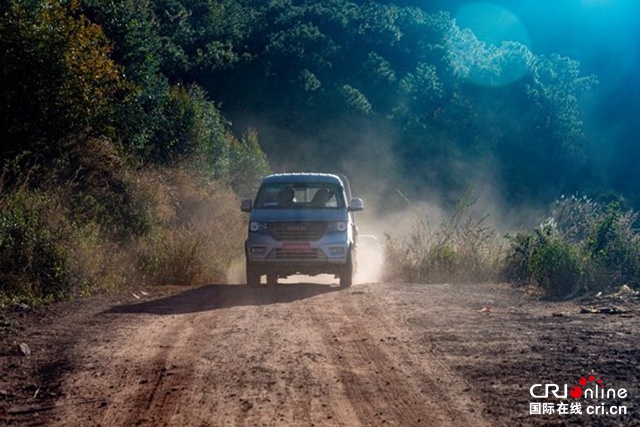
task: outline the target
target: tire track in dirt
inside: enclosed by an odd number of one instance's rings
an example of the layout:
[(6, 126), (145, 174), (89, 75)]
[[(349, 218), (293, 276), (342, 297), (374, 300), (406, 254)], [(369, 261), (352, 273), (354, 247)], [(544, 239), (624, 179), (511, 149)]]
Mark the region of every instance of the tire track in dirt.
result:
[(460, 378), (434, 353), (416, 345), (417, 337), (408, 335), (406, 331), (407, 326), (398, 304), (393, 301), (371, 301), (367, 292), (355, 290), (329, 307), (310, 307), (315, 327), (322, 333), (331, 351), (332, 362), (340, 367), (340, 378), (345, 387), (347, 396), (356, 412), (360, 423), (367, 423), (391, 425), (472, 425), (476, 426), (489, 425), (481, 416), (481, 411), (477, 404), (463, 397), (469, 386)]
[(121, 420), (116, 415), (111, 422), (110, 418), (118, 413), (107, 413), (106, 423), (114, 426), (139, 424), (144, 421), (151, 423), (161, 422), (179, 412), (182, 392), (188, 388), (194, 377), (194, 371), (190, 353), (188, 350), (193, 337), (196, 332), (194, 327), (185, 327), (184, 322), (179, 322), (168, 331), (164, 333), (161, 339), (162, 344), (158, 344), (158, 351), (149, 364), (145, 364), (145, 370), (142, 380), (127, 391), (123, 398), (130, 402), (131, 410), (125, 419)]
[[(337, 426), (561, 425), (638, 425), (638, 392), (637, 296), (626, 302), (625, 315), (582, 314), (582, 303), (601, 307), (604, 302), (621, 304), (620, 297), (561, 303), (539, 301), (503, 284), (470, 285), (364, 284), (341, 290), (334, 286), (299, 283), (257, 288), (220, 285), (165, 290), (141, 300), (124, 297), (73, 303), (74, 309), (42, 328), (41, 323), (24, 338), (42, 363), (33, 367), (52, 371), (27, 383), (20, 378), (8, 360), (2, 367), (4, 406), (0, 408), (0, 423), (11, 425), (91, 426)], [(603, 378), (628, 391), (631, 398), (612, 402), (631, 409), (626, 416), (602, 416), (530, 415), (530, 385), (547, 378), (560, 384), (583, 376), (587, 366)], [(26, 386), (24, 399), (16, 394)]]
[[(350, 407), (343, 410), (338, 409), (343, 405), (340, 401), (348, 402), (335, 383), (337, 377), (333, 367), (327, 364), (327, 350), (321, 336), (314, 332), (308, 312), (310, 305), (323, 304), (325, 295), (288, 303), (263, 306), (249, 309), (245, 312), (241, 323), (257, 325), (253, 330), (243, 331), (244, 336), (231, 337), (229, 344), (236, 347), (237, 355), (235, 363), (216, 367), (215, 376), (230, 391), (233, 398), (223, 400), (218, 408), (218, 425), (256, 426), (260, 425), (315, 426), (324, 425), (354, 425)], [(276, 293), (298, 292), (296, 285), (263, 290), (271, 294), (263, 296), (271, 301)], [(337, 392), (340, 398), (333, 399)]]
[[(188, 359), (182, 360), (184, 356), (180, 350), (185, 345), (192, 333), (184, 330), (184, 325), (178, 321), (175, 325), (168, 325), (161, 320), (157, 322), (143, 322), (134, 330), (125, 329), (115, 336), (107, 339), (105, 344), (95, 344), (86, 350), (76, 349), (84, 354), (83, 363), (77, 366), (75, 374), (65, 380), (67, 398), (59, 402), (58, 419), (62, 425), (89, 425), (112, 426), (135, 425), (161, 417), (176, 410), (179, 399), (172, 395), (178, 394), (192, 380), (193, 372)], [(85, 400), (89, 402), (96, 400), (102, 401), (94, 411), (78, 411), (77, 403)]]
[[(61, 425), (89, 425), (112, 426), (145, 425), (173, 425), (171, 420), (180, 419), (182, 410), (189, 407), (191, 385), (195, 383), (198, 352), (202, 344), (202, 332), (210, 322), (211, 313), (207, 312), (211, 303), (207, 298), (187, 297), (170, 298), (130, 305), (149, 308), (128, 310), (125, 305), (98, 315), (105, 322), (112, 324), (113, 330), (74, 349), (78, 365), (75, 374), (66, 379), (67, 398), (58, 403), (57, 418)], [(76, 403), (99, 401), (99, 406), (92, 411), (79, 411)], [(179, 314), (183, 312), (195, 314)]]
[[(358, 285), (346, 290), (326, 285), (286, 284), (252, 290), (242, 286), (212, 286), (162, 299), (115, 309), (103, 315), (116, 329), (76, 347), (77, 369), (64, 380), (65, 397), (59, 401), (55, 413), (59, 425), (108, 426), (184, 426), (342, 426), (397, 425), (402, 426), (487, 425), (475, 403), (460, 396), (468, 386), (456, 376), (439, 354), (428, 349), (421, 336), (410, 330), (403, 298), (378, 294), (373, 285)], [(80, 401), (87, 401), (85, 411), (76, 404)]]

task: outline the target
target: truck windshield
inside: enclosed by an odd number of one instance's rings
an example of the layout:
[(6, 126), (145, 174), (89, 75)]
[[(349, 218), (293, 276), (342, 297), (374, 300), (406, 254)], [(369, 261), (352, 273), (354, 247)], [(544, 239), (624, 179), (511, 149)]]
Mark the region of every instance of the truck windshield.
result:
[(346, 207), (342, 187), (336, 184), (326, 183), (270, 183), (263, 185), (259, 191), (256, 199), (255, 208), (260, 209), (337, 209)]

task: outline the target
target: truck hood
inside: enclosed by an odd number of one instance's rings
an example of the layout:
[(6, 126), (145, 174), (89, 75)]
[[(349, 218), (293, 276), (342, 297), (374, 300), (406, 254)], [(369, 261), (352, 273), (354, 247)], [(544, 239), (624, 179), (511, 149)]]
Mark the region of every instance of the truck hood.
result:
[(341, 209), (256, 209), (251, 212), (251, 221), (262, 222), (295, 221), (348, 221), (348, 211)]

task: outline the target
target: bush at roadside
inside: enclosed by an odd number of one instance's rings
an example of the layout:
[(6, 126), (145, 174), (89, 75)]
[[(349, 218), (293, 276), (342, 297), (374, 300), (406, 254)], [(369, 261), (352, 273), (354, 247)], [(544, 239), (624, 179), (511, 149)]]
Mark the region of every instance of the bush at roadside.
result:
[[(124, 224), (115, 224), (104, 209), (94, 209), (90, 218), (77, 215), (78, 204), (71, 204), (69, 198), (79, 195), (62, 189), (36, 190), (24, 186), (4, 191), (0, 197), (0, 306), (10, 302), (44, 303), (58, 299), (86, 295), (134, 286), (139, 287), (160, 284), (190, 285), (224, 280), (228, 269), (242, 254), (242, 240), (245, 226), (238, 205), (238, 198), (228, 185), (211, 180), (199, 173), (183, 167), (156, 167), (152, 169), (129, 170), (123, 180), (132, 219), (137, 225), (137, 233), (123, 233), (122, 229), (130, 229)], [(99, 202), (93, 199), (91, 206)]]
[(459, 201), (451, 217), (434, 227), (430, 223), (428, 217), (416, 211), (412, 229), (401, 241), (388, 233), (385, 257), (385, 278), (412, 282), (439, 283), (447, 282), (460, 283), (485, 282), (499, 279), (503, 246), (494, 229), (487, 224), (488, 215), (479, 213), (472, 208), (477, 201), (469, 190)]
[(506, 254), (504, 273), (507, 280), (516, 283), (533, 283), (539, 285), (549, 297), (571, 297), (585, 292), (614, 290), (625, 284), (632, 286), (640, 286), (640, 235), (634, 227), (637, 217), (637, 213), (623, 210), (619, 203), (612, 203), (603, 207), (587, 198), (574, 196), (556, 201), (551, 211), (551, 216), (537, 229), (518, 233), (508, 236), (510, 247)]
[(632, 287), (640, 287), (640, 234), (636, 228), (638, 213), (622, 209), (620, 203), (611, 203), (603, 206), (586, 197), (562, 197), (551, 205), (547, 219), (537, 228), (505, 235), (505, 240), (497, 238), (495, 230), (485, 224), (486, 215), (480, 215), (471, 208), (475, 201), (467, 193), (459, 203), (450, 219), (433, 228), (426, 217), (417, 214), (412, 230), (401, 239), (387, 235), (385, 278), (389, 279), (424, 283), (449, 282), (455, 283), (506, 280), (516, 285), (531, 284), (540, 288), (544, 295), (551, 298), (568, 298), (589, 292), (612, 291), (625, 284)]

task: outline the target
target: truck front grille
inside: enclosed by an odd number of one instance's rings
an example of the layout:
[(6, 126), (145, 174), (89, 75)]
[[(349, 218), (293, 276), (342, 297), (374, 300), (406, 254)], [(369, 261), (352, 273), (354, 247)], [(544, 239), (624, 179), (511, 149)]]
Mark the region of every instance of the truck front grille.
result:
[(307, 251), (295, 252), (291, 252), (285, 251), (281, 249), (275, 249), (272, 255), (274, 259), (293, 259), (297, 260), (312, 259), (316, 260), (319, 259), (326, 259), (326, 257), (322, 251), (318, 249), (310, 249)]
[(315, 241), (321, 238), (325, 233), (327, 226), (327, 222), (272, 222), (267, 225), (268, 231), (275, 240), (280, 241)]

